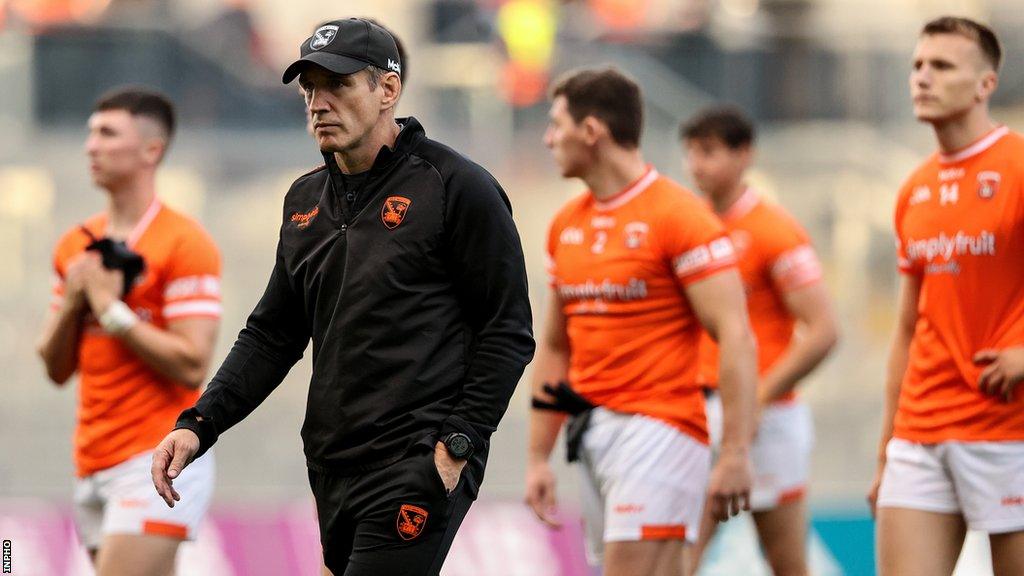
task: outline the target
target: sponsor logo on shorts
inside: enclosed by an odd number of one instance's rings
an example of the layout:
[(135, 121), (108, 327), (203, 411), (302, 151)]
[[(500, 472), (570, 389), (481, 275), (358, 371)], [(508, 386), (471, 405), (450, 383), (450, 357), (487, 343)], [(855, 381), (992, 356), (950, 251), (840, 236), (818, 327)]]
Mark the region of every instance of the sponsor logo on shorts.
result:
[(319, 213), (319, 208), (318, 206), (305, 213), (293, 213), (290, 218), (291, 222), (295, 223), (298, 229), (304, 229), (308, 227), (317, 216)]
[(412, 540), (419, 536), (422, 532), (426, 524), (429, 513), (423, 508), (409, 504), (402, 504), (398, 513), (397, 522), (397, 530), (400, 537), (404, 540)]
[(621, 504), (614, 506), (613, 511), (617, 514), (638, 514), (644, 511), (645, 507), (641, 504)]
[(403, 222), (406, 215), (411, 204), (411, 200), (407, 198), (399, 196), (391, 196), (386, 199), (382, 206), (381, 213), (381, 219), (387, 229), (392, 230), (396, 228)]
[(1001, 501), (1001, 505), (1005, 507), (1018, 506), (1024, 506), (1024, 496), (1020, 495), (1010, 496), (1003, 497)]

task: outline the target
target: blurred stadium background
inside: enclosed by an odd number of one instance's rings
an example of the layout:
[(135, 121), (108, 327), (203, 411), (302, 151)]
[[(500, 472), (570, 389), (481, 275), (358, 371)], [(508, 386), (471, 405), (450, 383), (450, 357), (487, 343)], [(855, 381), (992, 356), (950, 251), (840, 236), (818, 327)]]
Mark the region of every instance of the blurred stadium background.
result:
[[(915, 37), (924, 20), (946, 12), (970, 16), (993, 24), (1008, 53), (995, 103), (995, 118), (1017, 129), (1024, 127), (1024, 16), (1019, 0), (351, 0), (327, 3), (293, 0), (0, 0), (0, 315), (0, 537), (14, 540), (14, 574), (87, 574), (70, 532), (71, 438), (76, 400), (73, 383), (64, 391), (49, 384), (32, 348), (48, 303), (53, 245), (62, 231), (104, 207), (104, 195), (91, 185), (82, 148), (89, 109), (101, 91), (125, 83), (154, 85), (177, 102), (182, 128), (162, 172), (158, 190), (166, 202), (199, 217), (223, 250), (225, 312), (216, 358), (222, 358), (260, 295), (271, 267), (283, 195), (294, 178), (321, 161), (304, 127), (303, 105), (295, 87), (280, 85), (280, 72), (318, 22), (353, 15), (375, 17), (401, 35), (409, 52), (407, 87), (398, 113), (418, 116), (430, 135), (464, 152), (496, 174), (512, 198), (527, 255), (536, 318), (544, 301), (543, 246), (548, 219), (581, 185), (560, 180), (540, 140), (546, 121), (548, 79), (571, 67), (613, 62), (641, 81), (646, 97), (645, 155), (664, 173), (686, 182), (677, 139), (678, 122), (709, 103), (729, 101), (745, 108), (761, 126), (754, 184), (787, 207), (812, 232), (843, 321), (842, 347), (802, 388), (816, 416), (817, 439), (811, 490), (816, 574), (873, 574), (872, 527), (862, 498), (874, 471), (884, 363), (894, 312), (896, 277), (890, 219), (896, 190), (903, 177), (933, 148), (931, 131), (911, 118), (906, 82)], [(201, 543), (182, 553), (181, 574), (316, 574), (320, 558), (299, 435), (310, 368), (308, 355), (261, 408), (219, 441), (215, 513)], [(522, 500), (529, 390), (523, 384), (495, 438), (482, 500), (457, 542), (444, 574), (531, 575), (581, 574), (579, 531), (574, 519), (561, 534), (549, 534), (531, 521)], [(704, 574), (763, 574), (749, 530), (741, 522), (729, 529)], [(571, 520), (576, 493), (574, 473), (559, 462), (561, 499)], [(984, 547), (978, 545), (962, 559), (961, 574), (983, 574)]]

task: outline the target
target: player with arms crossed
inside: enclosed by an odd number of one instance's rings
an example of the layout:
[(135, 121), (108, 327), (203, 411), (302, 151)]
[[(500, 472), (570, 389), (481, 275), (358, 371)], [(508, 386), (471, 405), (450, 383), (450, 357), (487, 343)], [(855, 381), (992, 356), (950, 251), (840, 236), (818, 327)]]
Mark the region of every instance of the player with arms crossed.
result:
[(75, 519), (79, 538), (91, 555), (99, 575), (164, 575), (173, 573), (179, 542), (193, 539), (213, 494), (214, 464), (212, 454), (198, 460), (179, 480), (179, 490), (188, 496), (188, 505), (169, 510), (151, 488), (150, 467), (152, 451), (183, 410), (197, 401), (212, 356), (220, 315), (220, 255), (213, 241), (197, 222), (161, 204), (155, 193), (155, 174), (167, 151), (175, 126), (173, 106), (164, 96), (144, 90), (129, 89), (112, 92), (99, 100), (88, 122), (89, 134), (85, 146), (94, 183), (108, 193), (108, 209), (68, 231), (57, 244), (54, 261), (57, 276), (54, 299), (38, 348), (50, 379), (61, 385), (77, 371), (80, 375), (78, 422), (74, 441), (77, 476), (75, 491)]
[[(588, 552), (592, 563), (603, 562), (606, 576), (637, 574), (666, 576), (686, 573), (686, 544), (695, 541), (705, 501), (710, 493), (713, 516), (721, 521), (747, 508), (751, 478), (748, 449), (753, 419), (756, 354), (733, 248), (720, 222), (701, 200), (645, 163), (639, 149), (642, 114), (641, 91), (634, 81), (615, 69), (577, 71), (566, 75), (555, 87), (545, 141), (564, 177), (584, 180), (590, 190), (568, 202), (553, 219), (548, 240), (552, 293), (534, 375), (526, 500), (541, 520), (554, 526), (555, 482), (548, 460), (566, 412), (574, 414), (567, 429), (570, 460), (581, 460)], [(701, 325), (717, 337), (723, 349), (722, 377), (725, 423), (722, 457), (712, 473), (702, 391), (697, 382), (697, 356)]]
[(991, 120), (988, 103), (997, 86), (1001, 52), (997, 37), (988, 27), (964, 18), (942, 17), (925, 25), (914, 52), (910, 86), (915, 117), (932, 125), (940, 149), (914, 171), (899, 193), (895, 215), (899, 267), (902, 277), (897, 326), (889, 362), (878, 472), (869, 499), (877, 511), (879, 572), (882, 576), (949, 575), (955, 566), (968, 528), (988, 532), (994, 573), (999, 576), (1024, 574), (1024, 391), (1017, 385), (1024, 376), (1024, 206), (1024, 138)]
[[(808, 407), (796, 397), (795, 386), (825, 359), (837, 341), (837, 323), (822, 276), (820, 263), (804, 229), (780, 207), (764, 201), (743, 179), (754, 156), (754, 126), (740, 111), (724, 106), (703, 111), (682, 125), (680, 134), (686, 149), (686, 162), (695, 182), (725, 224), (736, 250), (747, 297), (747, 309), (758, 344), (757, 432), (751, 450), (755, 473), (751, 496), (754, 523), (767, 560), (776, 576), (805, 575), (808, 571), (805, 554), (807, 526), (805, 494), (813, 439), (813, 424)], [(721, 404), (717, 394), (719, 350), (706, 332), (701, 342), (700, 379), (708, 389), (708, 421), (714, 446), (721, 426)], [(693, 559), (694, 571), (715, 529), (715, 521), (706, 513)]]

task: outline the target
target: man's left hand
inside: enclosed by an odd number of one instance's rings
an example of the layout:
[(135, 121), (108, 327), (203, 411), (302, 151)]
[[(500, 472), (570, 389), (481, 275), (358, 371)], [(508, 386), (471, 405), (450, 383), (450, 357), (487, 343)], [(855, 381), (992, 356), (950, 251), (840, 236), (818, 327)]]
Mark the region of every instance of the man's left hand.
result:
[(434, 461), (436, 467), (446, 489), (449, 493), (454, 489), (458, 482), (462, 471), (466, 464), (466, 460), (457, 460), (452, 458), (443, 442), (438, 441), (435, 446)]
[(94, 316), (99, 318), (111, 303), (121, 298), (124, 284), (124, 276), (121, 270), (111, 270), (104, 267), (99, 254), (87, 254), (89, 260), (84, 264), (83, 277), (83, 286), (86, 298)]
[(974, 364), (986, 366), (981, 374), (978, 382), (980, 390), (984, 393), (1000, 397), (1007, 402), (1012, 400), (1016, 386), (1024, 379), (1024, 346), (999, 349), (987, 349), (977, 352), (973, 358)]

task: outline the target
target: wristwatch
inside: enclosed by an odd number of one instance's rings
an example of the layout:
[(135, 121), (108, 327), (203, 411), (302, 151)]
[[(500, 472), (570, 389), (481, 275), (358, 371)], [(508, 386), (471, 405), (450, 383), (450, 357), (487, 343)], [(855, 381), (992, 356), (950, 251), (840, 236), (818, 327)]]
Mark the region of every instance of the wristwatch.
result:
[(442, 441), (450, 455), (454, 458), (461, 460), (469, 458), (474, 453), (474, 447), (469, 437), (465, 434), (458, 432), (453, 432), (444, 437)]

